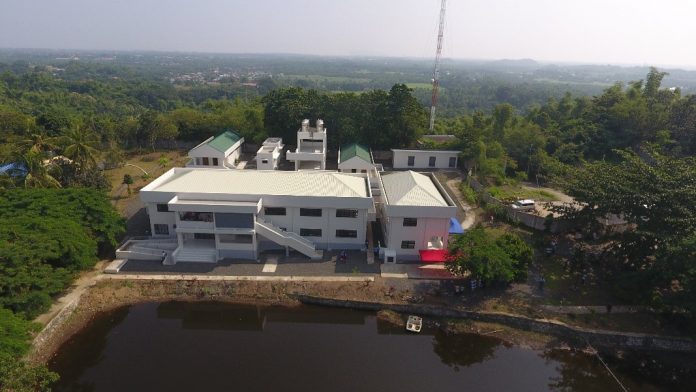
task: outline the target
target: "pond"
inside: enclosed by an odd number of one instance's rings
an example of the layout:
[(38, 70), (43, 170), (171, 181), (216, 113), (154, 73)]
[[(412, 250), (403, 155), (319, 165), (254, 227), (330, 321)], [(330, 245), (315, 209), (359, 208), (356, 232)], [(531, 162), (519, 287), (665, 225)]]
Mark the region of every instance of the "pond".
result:
[[(555, 390), (586, 391), (619, 391), (620, 387), (595, 357), (578, 352), (554, 350), (540, 351), (511, 346), (494, 337), (469, 334), (446, 334), (434, 326), (426, 327), (421, 334), (412, 334), (379, 319), (371, 312), (303, 306), (294, 308), (252, 306), (215, 303), (162, 302), (132, 305), (99, 315), (92, 323), (64, 344), (51, 361), (50, 368), (62, 375), (55, 391), (269, 391), (273, 390), (294, 391), (533, 391)], [(683, 379), (662, 388), (654, 377), (647, 377), (638, 370), (645, 365), (626, 364), (617, 360), (609, 363), (617, 376), (631, 391), (677, 390), (692, 384)]]

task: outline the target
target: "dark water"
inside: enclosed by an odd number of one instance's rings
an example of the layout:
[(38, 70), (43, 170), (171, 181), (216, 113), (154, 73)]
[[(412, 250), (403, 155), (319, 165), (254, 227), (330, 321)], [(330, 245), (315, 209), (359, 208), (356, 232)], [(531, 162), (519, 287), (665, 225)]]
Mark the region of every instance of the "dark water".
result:
[[(496, 338), (476, 335), (447, 335), (433, 328), (418, 335), (409, 334), (377, 319), (373, 313), (338, 309), (303, 307), (295, 309), (206, 303), (167, 302), (129, 306), (103, 315), (64, 345), (50, 363), (50, 367), (62, 376), (56, 391), (398, 391), (619, 391), (619, 387), (595, 357), (564, 351), (543, 352), (508, 346)], [(630, 390), (689, 390), (682, 384), (658, 385), (629, 366), (617, 364), (616, 374)]]

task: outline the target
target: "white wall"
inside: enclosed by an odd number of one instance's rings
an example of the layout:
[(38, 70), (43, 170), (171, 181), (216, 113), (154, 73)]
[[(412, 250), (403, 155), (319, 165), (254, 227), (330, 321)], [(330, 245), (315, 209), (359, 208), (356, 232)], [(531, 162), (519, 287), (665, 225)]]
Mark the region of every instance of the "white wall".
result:
[(340, 162), (338, 165), (339, 172), (351, 172), (354, 168), (359, 174), (363, 169), (366, 172), (374, 168), (374, 165), (358, 157), (354, 157), (344, 162)]
[[(146, 207), (150, 220), (150, 231), (152, 236), (159, 237), (176, 237), (174, 226), (176, 222), (176, 217), (175, 212), (157, 212), (157, 203), (147, 203)], [(169, 236), (155, 235), (154, 224), (167, 224), (169, 227)], [(166, 203), (161, 203), (166, 205)]]
[[(397, 262), (400, 260), (414, 260), (419, 258), (419, 250), (428, 248), (428, 242), (430, 242), (432, 237), (441, 237), (446, 248), (449, 232), (449, 218), (417, 218), (417, 226), (413, 227), (403, 226), (403, 217), (390, 217), (386, 226), (387, 243), (387, 247), (396, 251), (397, 257)], [(401, 245), (402, 241), (415, 241), (415, 245), (414, 249), (401, 249)]]
[[(337, 249), (348, 248), (353, 249), (363, 247), (366, 239), (367, 219), (367, 210), (363, 209), (358, 209), (358, 214), (356, 218), (344, 218), (336, 217), (336, 208), (323, 208), (321, 217), (309, 217), (300, 215), (300, 208), (290, 207), (286, 209), (286, 216), (271, 215), (267, 216), (263, 215), (264, 211), (259, 214), (264, 220), (292, 232), (300, 234), (300, 228), (313, 229), (322, 229), (322, 237), (303, 237), (315, 244), (318, 249)], [(341, 229), (346, 230), (355, 230), (357, 233), (357, 238), (344, 238), (336, 237), (336, 231)]]
[[(438, 168), (436, 169), (456, 168), (459, 152), (455, 151), (440, 151), (418, 150), (393, 150), (393, 169), (419, 169)], [(414, 156), (414, 165), (409, 167), (408, 163), (408, 156)], [(436, 159), (435, 166), (429, 166), (429, 157), (435, 157)], [(451, 157), (455, 157), (455, 167), (449, 167), (449, 160)]]

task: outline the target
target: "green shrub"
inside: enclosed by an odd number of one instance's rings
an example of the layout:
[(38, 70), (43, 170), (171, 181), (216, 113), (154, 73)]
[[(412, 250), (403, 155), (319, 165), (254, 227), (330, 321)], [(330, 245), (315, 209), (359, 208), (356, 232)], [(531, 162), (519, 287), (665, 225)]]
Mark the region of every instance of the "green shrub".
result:
[(468, 204), (473, 205), (477, 205), (478, 203), (478, 195), (477, 193), (471, 186), (464, 182), (462, 182), (459, 187), (463, 198)]

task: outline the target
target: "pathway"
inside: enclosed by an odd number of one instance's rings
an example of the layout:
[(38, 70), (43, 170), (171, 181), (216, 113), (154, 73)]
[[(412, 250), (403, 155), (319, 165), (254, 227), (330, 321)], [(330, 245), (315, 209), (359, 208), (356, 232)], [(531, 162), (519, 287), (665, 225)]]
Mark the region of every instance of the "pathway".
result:
[(460, 206), (465, 215), (464, 219), (460, 222), (464, 230), (468, 229), (474, 226), (476, 222), (476, 214), (473, 209), (469, 204), (464, 201), (463, 197), (459, 188), (459, 184), (461, 183), (461, 179), (451, 179), (446, 182), (447, 187), (454, 196), (456, 200)]

